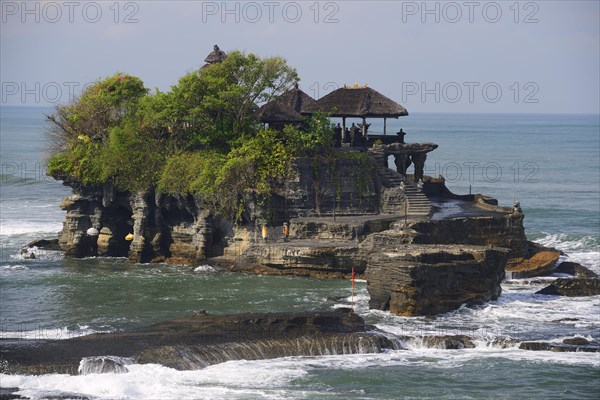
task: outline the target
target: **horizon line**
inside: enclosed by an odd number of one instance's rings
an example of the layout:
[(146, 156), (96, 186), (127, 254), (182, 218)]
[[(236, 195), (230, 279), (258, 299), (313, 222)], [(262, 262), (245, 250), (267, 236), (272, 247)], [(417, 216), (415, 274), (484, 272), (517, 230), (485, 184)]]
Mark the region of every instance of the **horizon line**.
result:
[[(505, 111), (500, 112), (478, 111), (458, 111), (454, 112), (450, 111), (415, 111), (409, 113), (408, 117), (415, 114), (442, 114), (455, 115), (459, 114), (468, 115), (477, 115), (475, 114), (484, 115), (545, 115), (543, 116), (554, 115), (593, 116), (600, 116), (600, 112), (596, 113), (588, 112), (584, 112), (580, 113), (574, 112), (561, 113), (557, 112), (517, 112), (513, 111), (509, 112)], [(0, 108), (6, 107), (23, 108), (52, 108), (57, 105), (18, 104), (0, 104)], [(360, 119), (359, 117), (347, 117), (349, 118)], [(401, 116), (397, 119), (400, 120)], [(387, 119), (393, 119), (392, 117)]]

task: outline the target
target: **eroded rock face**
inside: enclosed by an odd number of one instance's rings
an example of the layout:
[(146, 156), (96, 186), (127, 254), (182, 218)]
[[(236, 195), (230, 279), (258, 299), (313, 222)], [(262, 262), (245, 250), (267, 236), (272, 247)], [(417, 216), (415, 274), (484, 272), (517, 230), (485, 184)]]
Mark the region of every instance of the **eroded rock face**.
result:
[(457, 244), (490, 246), (506, 248), (510, 250), (510, 258), (519, 257), (525, 257), (528, 253), (528, 244), (523, 225), (524, 214), (520, 213), (494, 213), (496, 215), (463, 217), (440, 220), (429, 220), (415, 223), (409, 227), (415, 232), (411, 243), (420, 244)]
[(405, 245), (391, 248), (383, 248), (370, 254), (366, 276), (370, 298), (369, 306), (373, 309), (388, 310), (393, 314), (407, 316), (439, 314), (459, 308), (462, 304), (475, 305), (497, 299), (501, 292), (501, 283), (504, 277), (504, 268), (508, 255), (508, 250), (488, 247), (451, 245), (439, 246), (415, 246)]
[[(191, 197), (178, 198), (158, 195), (151, 191), (139, 193), (120, 192), (112, 188), (93, 188), (74, 186), (74, 194), (63, 201), (61, 207), (67, 211), (63, 228), (59, 236), (59, 243), (66, 256), (78, 257), (97, 256), (109, 256), (128, 257), (135, 262), (163, 261), (170, 259), (187, 263), (191, 263), (203, 260), (213, 251), (213, 219), (211, 213), (198, 206), (198, 199)], [(87, 232), (92, 227), (99, 231), (97, 236), (90, 236)], [(132, 240), (126, 240), (129, 233), (133, 236)]]
[(97, 247), (96, 238), (87, 235), (85, 232), (101, 219), (101, 199), (93, 190), (74, 190), (74, 194), (64, 199), (60, 206), (66, 213), (65, 220), (63, 224), (63, 228), (59, 236), (59, 245), (65, 252), (65, 256), (82, 257), (89, 256), (97, 254)]
[(353, 267), (358, 274), (362, 274), (367, 266), (366, 260), (358, 251), (357, 247), (351, 243), (317, 242), (307, 241), (293, 241), (289, 243), (280, 243), (272, 244), (266, 243), (251, 245), (232, 263), (231, 257), (209, 259), (213, 263), (218, 264), (236, 272), (247, 272), (272, 275), (283, 275), (306, 276), (317, 278), (342, 278), (349, 277)]

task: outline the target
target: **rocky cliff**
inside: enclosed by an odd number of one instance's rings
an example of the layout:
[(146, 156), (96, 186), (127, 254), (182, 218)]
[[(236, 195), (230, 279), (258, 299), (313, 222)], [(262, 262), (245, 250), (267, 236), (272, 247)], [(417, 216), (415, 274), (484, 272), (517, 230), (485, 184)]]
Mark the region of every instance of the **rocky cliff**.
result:
[[(167, 259), (180, 260), (191, 263), (205, 259), (213, 249), (213, 220), (210, 213), (201, 207), (201, 200), (192, 196), (184, 197), (165, 196), (151, 191), (140, 193), (133, 193), (117, 191), (108, 184), (103, 187), (95, 188), (80, 186), (73, 186), (73, 194), (62, 201), (61, 206), (66, 212), (65, 222), (59, 237), (59, 242), (66, 255), (75, 257), (98, 256), (108, 256), (127, 257), (136, 262), (163, 261)], [(98, 230), (99, 235), (88, 234), (90, 228)], [(128, 234), (132, 234), (132, 240), (127, 240)]]
[[(372, 307), (404, 315), (432, 314), (451, 310), (463, 304), (478, 304), (498, 297), (507, 258), (518, 260), (527, 259), (529, 250), (523, 227), (523, 214), (517, 209), (495, 206), (493, 200), (482, 196), (460, 200), (463, 212), (451, 217), (430, 216), (434, 209), (418, 186), (404, 182), (406, 178), (382, 165), (382, 154), (365, 158), (366, 153), (352, 150), (334, 163), (325, 160), (297, 159), (288, 180), (279, 184), (269, 203), (248, 197), (242, 223), (237, 225), (214, 215), (205, 208), (201, 197), (164, 195), (151, 190), (139, 193), (119, 192), (109, 184), (93, 188), (72, 184), (74, 194), (63, 201), (62, 206), (67, 212), (59, 243), (68, 256), (126, 256), (135, 262), (171, 262), (191, 264), (203, 261), (221, 265), (233, 271), (273, 274), (301, 275), (322, 278), (349, 277), (353, 269), (358, 275), (366, 274)], [(289, 221), (288, 237), (283, 234), (282, 221)], [(436, 183), (436, 192), (448, 192), (442, 183)], [(99, 231), (97, 236), (87, 233), (91, 227)], [(427, 202), (427, 207), (415, 207), (416, 202)], [(263, 238), (263, 224), (267, 224), (267, 236)]]
[(500, 283), (504, 277), (504, 266), (508, 257), (509, 249), (478, 246), (446, 245), (403, 245), (394, 247), (380, 247), (378, 251), (369, 254), (366, 275), (370, 297), (370, 308), (388, 310), (394, 314), (410, 316), (415, 315), (432, 315), (454, 310), (464, 304), (474, 305), (497, 299), (501, 292)]
[[(109, 183), (99, 187), (88, 187), (72, 182), (64, 182), (73, 188), (73, 195), (63, 200), (61, 207), (67, 212), (59, 240), (60, 245), (67, 256), (77, 257), (98, 256), (110, 256), (127, 257), (136, 262), (168, 261), (186, 263), (194, 263), (223, 253), (225, 248), (235, 244), (236, 236), (233, 222), (216, 217), (204, 207), (201, 197), (164, 195), (151, 190), (139, 193), (133, 193), (117, 190)], [(276, 189), (275, 193), (268, 204), (260, 205), (256, 199), (248, 198), (239, 231), (255, 231), (268, 221), (269, 225), (281, 227), (282, 222), (299, 216), (374, 215), (379, 212), (381, 185), (367, 157), (351, 158), (341, 158), (334, 163), (309, 159), (297, 159), (288, 179)], [(309, 225), (295, 224), (293, 235), (302, 236), (301, 230), (325, 232), (328, 229), (316, 229)], [(362, 236), (366, 228), (358, 226), (351, 235)], [(98, 230), (98, 236), (87, 234), (90, 227)], [(347, 154), (365, 154), (357, 151), (351, 151)], [(342, 235), (349, 233), (344, 229)]]

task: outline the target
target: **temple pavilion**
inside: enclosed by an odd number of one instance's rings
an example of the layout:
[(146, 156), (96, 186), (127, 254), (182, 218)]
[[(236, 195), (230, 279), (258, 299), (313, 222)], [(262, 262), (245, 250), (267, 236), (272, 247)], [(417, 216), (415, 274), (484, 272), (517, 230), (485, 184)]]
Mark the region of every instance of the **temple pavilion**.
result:
[[(358, 150), (362, 149), (374, 152), (383, 165), (381, 167), (387, 167), (387, 158), (393, 154), (397, 172), (407, 179), (407, 169), (414, 163), (414, 174), (411, 178), (416, 182), (422, 179), (427, 153), (434, 150), (438, 146), (432, 143), (404, 143), (404, 131), (391, 135), (387, 134), (387, 118), (397, 118), (408, 115), (406, 108), (375, 90), (365, 85), (346, 86), (335, 90), (318, 100), (313, 99), (295, 84), (290, 90), (260, 108), (260, 121), (275, 129), (282, 129), (285, 124), (292, 124), (301, 125), (305, 117), (319, 111), (325, 112), (334, 118), (342, 118), (342, 124), (334, 134), (339, 147), (352, 147)], [(383, 119), (383, 135), (375, 135), (368, 133), (367, 119)], [(362, 124), (354, 128), (349, 139), (346, 118), (355, 118), (362, 119)]]

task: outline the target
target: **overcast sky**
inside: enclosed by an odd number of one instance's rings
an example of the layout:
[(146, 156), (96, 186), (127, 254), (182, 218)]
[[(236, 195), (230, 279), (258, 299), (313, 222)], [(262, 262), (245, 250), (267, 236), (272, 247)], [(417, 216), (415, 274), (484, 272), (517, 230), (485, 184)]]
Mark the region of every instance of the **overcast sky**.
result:
[(365, 83), (405, 106), (411, 112), (576, 113), (599, 113), (600, 79), (600, 13), (598, 1), (459, 1), (455, 2), (389, 1), (266, 1), (244, 2), (202, 1), (89, 1), (1, 1), (1, 60), (2, 104), (34, 105), (68, 101), (70, 92), (77, 91), (85, 84), (120, 71), (139, 76), (148, 87), (167, 91), (181, 76), (198, 68), (216, 43), (226, 52), (236, 49), (264, 56), (282, 56), (299, 71), (301, 88), (314, 97), (321, 97), (337, 85)]

